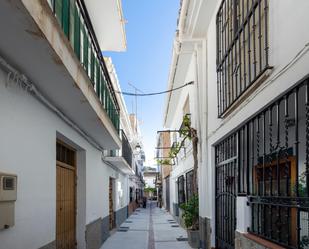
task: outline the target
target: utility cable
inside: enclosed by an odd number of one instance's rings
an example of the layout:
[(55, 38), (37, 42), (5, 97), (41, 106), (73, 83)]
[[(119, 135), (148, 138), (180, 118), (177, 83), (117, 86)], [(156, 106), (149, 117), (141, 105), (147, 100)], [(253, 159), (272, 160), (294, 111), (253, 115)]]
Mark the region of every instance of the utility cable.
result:
[(115, 91), (115, 92), (123, 95), (132, 96), (137, 96), (141, 97), (146, 96), (150, 96), (163, 94), (175, 91), (185, 87), (189, 85), (195, 84), (194, 83), (194, 81), (190, 81), (192, 82), (189, 82), (179, 87), (174, 88), (169, 90), (159, 92), (149, 93), (135, 93), (127, 92)]

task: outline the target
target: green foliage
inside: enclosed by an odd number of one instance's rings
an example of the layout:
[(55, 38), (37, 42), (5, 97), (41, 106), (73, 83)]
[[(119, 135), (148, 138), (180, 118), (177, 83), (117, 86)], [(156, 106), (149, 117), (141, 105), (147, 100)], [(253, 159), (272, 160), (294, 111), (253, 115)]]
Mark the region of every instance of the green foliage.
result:
[(307, 248), (309, 245), (309, 236), (302, 236), (300, 243), (300, 248), (303, 249)]
[(185, 224), (188, 229), (197, 230), (198, 230), (199, 214), (199, 202), (198, 195), (196, 194), (194, 194), (188, 201), (187, 203), (184, 203), (180, 205), (181, 209), (183, 209), (184, 213), (183, 212), (182, 216), (184, 219)]
[(158, 159), (157, 162), (157, 164), (162, 165), (172, 165), (171, 159)]
[(151, 187), (146, 187), (144, 190), (144, 192), (153, 193), (157, 190), (156, 189)]
[(183, 122), (180, 130), (179, 131), (179, 132), (181, 136), (185, 137), (185, 139), (187, 138), (191, 139), (191, 120), (189, 115), (185, 115), (184, 117), (183, 115)]
[(299, 196), (301, 197), (305, 197), (307, 193), (306, 183), (306, 179), (305, 172), (302, 174), (301, 175), (299, 181)]

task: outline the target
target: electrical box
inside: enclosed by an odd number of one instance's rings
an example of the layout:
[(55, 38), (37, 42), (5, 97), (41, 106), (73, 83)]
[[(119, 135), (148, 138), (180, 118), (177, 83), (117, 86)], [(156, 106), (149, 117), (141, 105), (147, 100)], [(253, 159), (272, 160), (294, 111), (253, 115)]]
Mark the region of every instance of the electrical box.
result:
[(17, 176), (13, 174), (11, 174), (0, 172), (0, 229), (6, 229), (10, 227), (14, 226), (15, 216), (15, 202), (17, 198)]

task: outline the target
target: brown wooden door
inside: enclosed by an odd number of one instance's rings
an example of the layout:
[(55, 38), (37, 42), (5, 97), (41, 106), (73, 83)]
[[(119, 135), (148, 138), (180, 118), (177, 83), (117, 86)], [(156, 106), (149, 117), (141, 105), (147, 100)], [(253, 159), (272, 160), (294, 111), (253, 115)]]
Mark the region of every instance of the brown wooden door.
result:
[(109, 181), (109, 226), (111, 231), (115, 226), (115, 222), (114, 209), (114, 202), (113, 200), (114, 192), (113, 188), (114, 182), (113, 178), (110, 178)]
[[(57, 187), (56, 192), (57, 196), (56, 211), (56, 245), (57, 249), (76, 249), (76, 209), (75, 205), (76, 187), (75, 183), (76, 177), (75, 166), (73, 162), (75, 163), (75, 159), (71, 162), (67, 160), (68, 154), (64, 151), (68, 148), (62, 149), (61, 153), (64, 154), (60, 156), (65, 160), (57, 161), (56, 171), (57, 171), (56, 181)], [(72, 157), (75, 158), (75, 155)], [(66, 161), (66, 163), (62, 162)], [(58, 143), (57, 148), (58, 150)]]

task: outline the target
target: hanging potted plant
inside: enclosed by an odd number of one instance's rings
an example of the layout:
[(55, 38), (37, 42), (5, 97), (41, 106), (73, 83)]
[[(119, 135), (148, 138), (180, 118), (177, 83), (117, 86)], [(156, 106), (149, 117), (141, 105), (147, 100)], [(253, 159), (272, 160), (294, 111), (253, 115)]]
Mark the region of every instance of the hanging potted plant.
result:
[(199, 195), (195, 194), (187, 201), (189, 202), (181, 204), (181, 207), (183, 210), (182, 218), (184, 219), (184, 222), (187, 229), (188, 239), (189, 245), (193, 248), (199, 248), (200, 241), (199, 234), (199, 203), (198, 196)]

